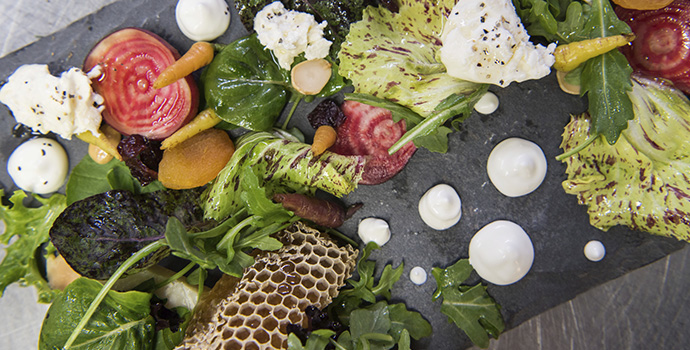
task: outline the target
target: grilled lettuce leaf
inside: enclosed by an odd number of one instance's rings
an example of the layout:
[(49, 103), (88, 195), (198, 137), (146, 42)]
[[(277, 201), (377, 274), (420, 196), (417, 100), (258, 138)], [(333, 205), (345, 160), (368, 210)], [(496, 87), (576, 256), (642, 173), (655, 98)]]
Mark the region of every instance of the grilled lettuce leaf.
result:
[[(682, 92), (660, 82), (635, 77), (630, 95), (635, 115), (615, 145), (609, 145), (603, 136), (597, 136), (594, 141), (578, 153), (566, 159), (568, 177), (562, 184), (567, 193), (576, 195), (580, 203), (587, 205), (591, 224), (605, 231), (616, 225), (624, 225), (654, 234), (690, 241), (690, 149), (690, 101)], [(592, 124), (588, 114), (574, 117), (565, 129), (561, 146), (567, 152), (580, 146), (587, 141)]]

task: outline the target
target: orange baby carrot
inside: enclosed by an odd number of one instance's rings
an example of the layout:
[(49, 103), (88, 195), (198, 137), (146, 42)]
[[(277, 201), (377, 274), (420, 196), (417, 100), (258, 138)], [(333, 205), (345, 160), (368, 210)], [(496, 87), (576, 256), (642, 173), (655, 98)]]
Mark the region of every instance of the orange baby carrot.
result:
[(332, 126), (327, 125), (323, 125), (318, 127), (315, 134), (311, 149), (311, 150), (315, 157), (321, 154), (330, 147), (335, 144), (337, 134), (335, 130)]
[(214, 54), (214, 49), (213, 45), (207, 42), (196, 42), (191, 47), (183, 56), (174, 63), (163, 70), (152, 86), (157, 89), (169, 85), (182, 78), (207, 65), (213, 60)]

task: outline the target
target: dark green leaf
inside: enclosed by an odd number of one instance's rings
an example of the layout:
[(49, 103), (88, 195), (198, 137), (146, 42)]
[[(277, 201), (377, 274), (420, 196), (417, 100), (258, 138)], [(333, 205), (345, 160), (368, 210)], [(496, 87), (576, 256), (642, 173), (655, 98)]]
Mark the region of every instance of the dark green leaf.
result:
[(398, 350), (411, 350), (410, 345), (411, 340), (410, 339), (410, 335), (407, 329), (403, 329), (400, 335), (398, 342)]
[(390, 301), (391, 295), (391, 291), (393, 284), (399, 280), (402, 274), (404, 267), (404, 263), (401, 263), (397, 268), (393, 269), (391, 265), (386, 265), (380, 277), (376, 286), (371, 289), (372, 293), (377, 296), (382, 296)]
[(472, 269), (467, 259), (463, 259), (446, 269), (434, 268), (431, 273), (436, 279), (437, 288), (433, 299), (442, 298), (441, 312), (449, 317), (458, 327), (464, 331), (475, 345), (485, 348), (489, 346), (489, 335), (496, 338), (505, 328), (498, 304), (488, 295), (485, 287), (480, 284), (473, 286), (466, 286), (461, 284), (470, 276)]
[(191, 312), (187, 309), (183, 307), (179, 307), (174, 310), (183, 321), (181, 325), (174, 331), (169, 327), (156, 332), (153, 350), (171, 350), (181, 343), (184, 338), (186, 328), (191, 318)]
[[(154, 339), (154, 320), (150, 313), (150, 294), (134, 291), (123, 293), (109, 291), (107, 295), (76, 339), (72, 349), (150, 349)], [(97, 294), (101, 290), (102, 286), (99, 282), (83, 278), (76, 280), (67, 287), (62, 295), (53, 302), (44, 320), (39, 339), (39, 350), (56, 350), (61, 349)]]
[(465, 332), (473, 343), (480, 347), (485, 348), (489, 346), (489, 341), (488, 334), (497, 337), (505, 328), (501, 313), (496, 303), (486, 292), (486, 287), (479, 284), (463, 292), (457, 288), (444, 288), (442, 293), (443, 299), (441, 308), (441, 312), (448, 316), (455, 324)]
[(281, 69), (274, 61), (270, 51), (265, 49), (258, 40), (256, 33), (227, 45), (214, 59), (202, 74), (201, 82), (207, 105), (213, 108), (221, 119), (231, 124), (251, 130), (268, 130), (272, 128), (288, 100), (288, 93), (290, 89), (289, 78), (289, 71)]
[(334, 331), (326, 329), (320, 329), (314, 331), (310, 333), (308, 338), (306, 344), (303, 346), (300, 340), (293, 332), (288, 335), (288, 350), (324, 350), (330, 342), (330, 337), (336, 333)]
[(463, 282), (469, 278), (473, 270), (468, 259), (462, 259), (446, 269), (436, 268), (432, 268), (432, 274), (436, 280), (437, 288), (432, 297), (436, 299), (441, 296), (442, 289), (450, 287), (458, 288)]
[[(186, 227), (204, 226), (209, 224), (201, 220), (203, 215), (198, 205), (200, 190), (171, 191), (172, 190), (136, 195), (126, 191), (113, 190), (78, 201), (67, 207), (57, 219), (50, 230), (51, 241), (70, 265), (83, 276), (102, 280), (107, 278), (130, 256), (150, 243), (164, 238), (166, 225), (170, 216), (178, 218)], [(136, 263), (135, 269), (140, 269), (155, 263), (167, 254), (167, 250), (162, 250)]]
[(390, 332), (394, 337), (398, 341), (402, 340), (403, 333), (407, 332), (409, 336), (417, 340), (432, 335), (432, 330), (431, 325), (424, 319), (420, 313), (407, 310), (405, 304), (400, 303), (398, 304), (393, 304), (388, 306), (390, 321), (391, 319), (391, 327)]
[[(41, 248), (43, 244), (49, 241), (49, 231), (54, 221), (66, 206), (66, 197), (60, 194), (55, 194), (48, 198), (43, 198), (35, 194), (32, 198), (42, 205), (36, 208), (25, 207), (23, 202), (27, 195), (22, 191), (15, 191), (10, 200), (12, 207), (0, 204), (0, 221), (5, 222), (5, 230), (0, 236), (0, 243), (8, 245), (5, 249), (6, 254), (0, 265), (0, 294), (2, 294), (9, 285), (16, 282), (24, 286), (35, 286), (38, 293), (38, 302), (49, 303), (60, 292), (51, 290), (41, 273), (41, 261), (37, 260), (42, 253)], [(0, 188), (0, 198), (4, 196), (4, 191)]]

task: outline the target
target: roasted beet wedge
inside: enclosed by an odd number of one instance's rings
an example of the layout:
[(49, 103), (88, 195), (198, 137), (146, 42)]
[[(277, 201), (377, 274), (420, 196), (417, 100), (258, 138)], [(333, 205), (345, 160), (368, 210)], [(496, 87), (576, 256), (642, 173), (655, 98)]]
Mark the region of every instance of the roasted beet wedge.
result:
[(388, 155), (388, 150), (406, 131), (405, 121), (394, 122), (390, 111), (383, 108), (376, 107), (352, 101), (345, 101), (341, 108), (346, 117), (345, 121), (338, 127), (336, 144), (330, 150), (336, 153), (344, 155), (362, 155), (367, 156), (367, 161), (361, 184), (378, 184), (386, 181), (402, 170), (416, 150), (415, 145), (411, 142), (392, 155)]
[(124, 135), (138, 134), (154, 140), (160, 140), (168, 136), (189, 121), (197, 112), (199, 96), (198, 90), (193, 78), (189, 76), (161, 89), (153, 89), (153, 83), (161, 72), (180, 57), (179, 52), (158, 36), (145, 30), (134, 28), (126, 28), (115, 32), (102, 39), (87, 56), (84, 65), (84, 70), (88, 71), (97, 65), (101, 66), (103, 74), (99, 79), (93, 81), (94, 90), (105, 99), (104, 121)]

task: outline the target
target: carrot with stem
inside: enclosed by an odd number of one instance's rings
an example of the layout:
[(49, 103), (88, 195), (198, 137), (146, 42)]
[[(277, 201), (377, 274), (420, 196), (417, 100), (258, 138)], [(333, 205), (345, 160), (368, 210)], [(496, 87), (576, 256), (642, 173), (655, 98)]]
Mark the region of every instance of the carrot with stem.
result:
[(211, 128), (222, 121), (211, 107), (202, 111), (193, 119), (187, 124), (162, 141), (161, 148), (163, 150), (174, 147), (195, 135), (203, 131)]
[(333, 127), (329, 125), (322, 125), (318, 127), (315, 133), (313, 142), (311, 148), (311, 150), (314, 156), (317, 156), (321, 154), (327, 149), (335, 144), (337, 135), (337, 133)]
[(595, 57), (632, 42), (635, 38), (635, 34), (623, 34), (607, 37), (590, 39), (558, 46), (554, 52), (555, 61), (553, 68), (559, 71), (568, 72), (574, 69), (591, 58)]
[(214, 45), (207, 42), (196, 42), (191, 47), (183, 56), (174, 63), (163, 70), (152, 86), (157, 89), (167, 86), (203, 67), (209, 64), (213, 60), (214, 54)]

